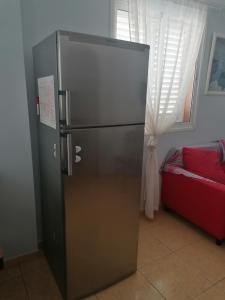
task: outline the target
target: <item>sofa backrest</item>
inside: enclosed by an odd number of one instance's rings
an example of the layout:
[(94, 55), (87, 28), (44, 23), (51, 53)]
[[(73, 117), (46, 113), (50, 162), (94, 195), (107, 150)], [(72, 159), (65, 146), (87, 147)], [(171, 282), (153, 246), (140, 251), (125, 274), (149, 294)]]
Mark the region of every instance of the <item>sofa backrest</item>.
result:
[(170, 164), (175, 166), (183, 168), (183, 156), (182, 151), (183, 147), (196, 148), (207, 148), (209, 149), (221, 151), (221, 146), (219, 142), (210, 142), (212, 143), (205, 144), (185, 146), (174, 148), (170, 149), (163, 163), (162, 164), (161, 169), (165, 169), (164, 168), (166, 164)]

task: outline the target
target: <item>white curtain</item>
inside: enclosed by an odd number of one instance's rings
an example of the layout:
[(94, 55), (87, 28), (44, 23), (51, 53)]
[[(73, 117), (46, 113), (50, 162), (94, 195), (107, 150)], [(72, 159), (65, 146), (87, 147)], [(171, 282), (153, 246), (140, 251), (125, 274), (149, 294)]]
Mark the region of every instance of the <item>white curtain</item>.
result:
[(205, 6), (197, 1), (187, 0), (128, 0), (128, 6), (130, 33), (130, 37), (131, 41), (146, 43), (150, 45), (149, 72), (146, 113), (145, 142), (143, 171), (142, 194), (142, 207), (145, 211), (146, 216), (150, 218), (154, 217), (154, 211), (158, 210), (160, 201), (159, 170), (157, 151), (157, 145), (158, 137), (165, 132), (177, 121), (181, 120), (183, 114), (185, 101), (194, 75), (196, 62), (200, 48), (201, 41), (203, 36), (206, 21), (207, 11)]

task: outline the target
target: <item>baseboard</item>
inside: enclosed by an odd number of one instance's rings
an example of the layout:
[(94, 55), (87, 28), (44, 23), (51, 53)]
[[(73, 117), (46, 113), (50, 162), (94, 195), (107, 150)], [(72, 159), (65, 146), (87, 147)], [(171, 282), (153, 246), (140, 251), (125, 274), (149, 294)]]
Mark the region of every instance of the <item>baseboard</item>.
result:
[(31, 260), (32, 260), (39, 257), (43, 255), (43, 252), (41, 250), (37, 250), (30, 253), (25, 253), (27, 254), (20, 255), (16, 257), (6, 259), (4, 265), (7, 267), (17, 265), (24, 262)]

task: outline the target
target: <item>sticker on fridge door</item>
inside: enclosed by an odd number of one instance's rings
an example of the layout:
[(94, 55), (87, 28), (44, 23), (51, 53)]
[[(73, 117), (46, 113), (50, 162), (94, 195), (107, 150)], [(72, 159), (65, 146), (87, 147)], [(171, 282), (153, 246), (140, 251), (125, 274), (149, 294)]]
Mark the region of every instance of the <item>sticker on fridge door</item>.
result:
[(41, 77), (43, 78), (38, 78), (38, 86), (39, 102), (40, 118), (40, 122), (55, 129), (56, 129), (56, 120), (55, 103), (54, 82), (54, 76), (52, 75), (53, 76)]

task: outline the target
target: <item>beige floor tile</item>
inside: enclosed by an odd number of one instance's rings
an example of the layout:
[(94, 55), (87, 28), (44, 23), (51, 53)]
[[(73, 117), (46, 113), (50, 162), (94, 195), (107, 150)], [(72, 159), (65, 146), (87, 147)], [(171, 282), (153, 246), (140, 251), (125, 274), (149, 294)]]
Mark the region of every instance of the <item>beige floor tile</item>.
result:
[(0, 283), (6, 280), (8, 280), (21, 276), (21, 274), (19, 266), (15, 265), (15, 266), (6, 267), (2, 270), (0, 270)]
[(205, 238), (205, 239), (198, 242), (194, 244), (188, 246), (178, 251), (176, 251), (176, 255), (192, 268), (198, 269), (202, 271), (211, 283), (215, 283), (225, 277), (225, 247), (223, 246), (219, 247), (213, 243), (213, 241)]
[(145, 229), (140, 232), (139, 242), (138, 251), (138, 268), (152, 261), (153, 260), (163, 257), (171, 253), (171, 250), (167, 248), (164, 244), (152, 236), (151, 231), (149, 234), (149, 231)]
[(197, 269), (191, 267), (183, 263), (175, 254), (172, 254), (144, 266), (140, 271), (166, 298), (170, 299), (183, 298), (181, 299), (189, 298), (193, 298), (201, 294), (205, 290), (210, 287), (210, 283), (208, 279)]
[(0, 283), (0, 300), (28, 300), (28, 299), (25, 288), (23, 283), (22, 278), (18, 277), (19, 278), (12, 278), (9, 280), (4, 281)]
[(138, 300), (163, 300), (164, 298), (154, 287), (149, 284), (141, 274), (137, 272), (136, 274), (121, 282), (117, 284), (112, 287), (105, 290), (104, 291), (97, 294), (97, 299), (100, 300)]
[(224, 300), (225, 298), (225, 280), (223, 280), (212, 287), (204, 293), (200, 295), (200, 296), (195, 299), (197, 300)]
[(173, 251), (180, 249), (199, 240), (203, 238), (201, 232), (196, 227), (191, 225), (183, 219), (177, 217), (172, 214), (161, 213), (158, 221), (156, 216), (156, 224), (152, 227), (151, 231), (152, 235), (162, 242), (166, 246)]
[(42, 257), (32, 261), (26, 262), (21, 264), (21, 270), (28, 293), (31, 300), (62, 300), (62, 298), (54, 280), (50, 270), (45, 259)]
[(187, 295), (186, 291), (182, 289), (184, 288), (180, 287), (177, 287), (176, 290), (174, 290), (172, 294), (166, 297), (166, 300), (189, 300), (193, 299), (191, 297)]

